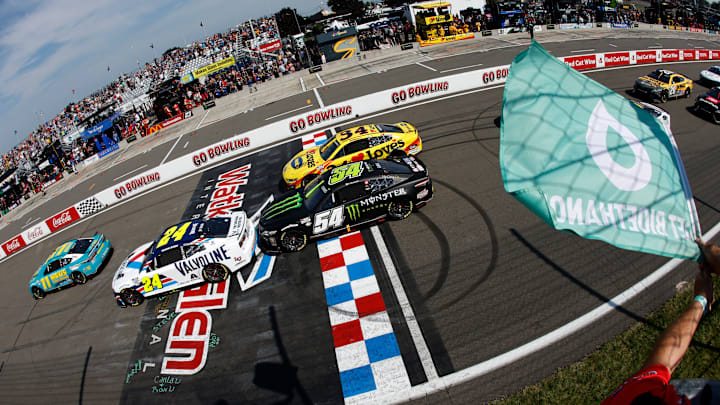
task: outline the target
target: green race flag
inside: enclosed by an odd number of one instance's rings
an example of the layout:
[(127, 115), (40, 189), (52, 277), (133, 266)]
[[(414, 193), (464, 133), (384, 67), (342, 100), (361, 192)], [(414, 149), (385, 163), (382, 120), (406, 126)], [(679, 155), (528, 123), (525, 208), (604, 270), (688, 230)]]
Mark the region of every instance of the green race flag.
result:
[(698, 260), (700, 252), (693, 240), (700, 235), (699, 221), (686, 174), (672, 134), (655, 115), (573, 69), (551, 55), (534, 40), (528, 48), (513, 60), (504, 90), (500, 144), (500, 163), (505, 189), (537, 215), (556, 229), (571, 231), (585, 238), (602, 240), (622, 248), (673, 257)]

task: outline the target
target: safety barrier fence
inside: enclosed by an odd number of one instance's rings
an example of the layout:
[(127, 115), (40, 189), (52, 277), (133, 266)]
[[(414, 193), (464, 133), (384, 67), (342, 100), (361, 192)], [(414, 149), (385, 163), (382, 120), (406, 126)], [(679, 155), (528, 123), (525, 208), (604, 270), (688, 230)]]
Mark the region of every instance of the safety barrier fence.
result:
[[(88, 217), (106, 208), (175, 179), (225, 160), (242, 156), (274, 144), (287, 141), (309, 133), (322, 132), (325, 128), (339, 125), (349, 120), (405, 105), (438, 97), (502, 84), (506, 81), (510, 65), (500, 65), (451, 75), (397, 87), (358, 97), (275, 122), (228, 138), (222, 141), (202, 148), (139, 174), (105, 189), (30, 227), (0, 245), (0, 260), (83, 218)], [(657, 49), (610, 52), (560, 57), (567, 65), (579, 70), (628, 65), (638, 65), (650, 63), (714, 60), (720, 60), (720, 50), (694, 49)]]

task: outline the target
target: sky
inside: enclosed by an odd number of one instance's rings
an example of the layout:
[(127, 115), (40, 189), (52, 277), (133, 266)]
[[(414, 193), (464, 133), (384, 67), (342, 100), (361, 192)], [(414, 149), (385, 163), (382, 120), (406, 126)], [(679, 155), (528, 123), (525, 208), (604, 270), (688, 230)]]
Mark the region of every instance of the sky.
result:
[(231, 1), (209, 0), (198, 1), (180, 0), (127, 0), (122, 2), (106, 0), (0, 0), (0, 75), (3, 79), (0, 83), (0, 153), (5, 153), (24, 139), (41, 123), (52, 119), (69, 103), (77, 101), (108, 84), (122, 73), (136, 71), (139, 63), (143, 65), (170, 48), (202, 40), (209, 35), (227, 30), (248, 19), (270, 15), (285, 7), (296, 8), (299, 15), (308, 16), (328, 7), (323, 0), (239, 0)]

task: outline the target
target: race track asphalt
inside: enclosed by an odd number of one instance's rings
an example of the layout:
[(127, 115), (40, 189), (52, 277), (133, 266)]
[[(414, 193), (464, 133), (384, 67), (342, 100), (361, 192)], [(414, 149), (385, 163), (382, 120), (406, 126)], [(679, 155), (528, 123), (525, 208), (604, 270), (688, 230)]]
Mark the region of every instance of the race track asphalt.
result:
[[(138, 308), (118, 309), (109, 286), (115, 270), (133, 248), (156, 237), (164, 227), (191, 215), (201, 188), (224, 171), (251, 163), (243, 207), (252, 214), (267, 194), (277, 192), (277, 183), (271, 180), (300, 144), (297, 140), (231, 161), (171, 184), (95, 215), (0, 262), (3, 327), (0, 332), (0, 390), (6, 403), (47, 402), (116, 403), (266, 403), (286, 400), (290, 403), (339, 403), (342, 397), (317, 252), (312, 245), (302, 253), (280, 256), (269, 280), (244, 292), (233, 279), (227, 309), (211, 311), (217, 340), (201, 373), (162, 383), (175, 387), (173, 392), (158, 392), (158, 366), (131, 373), (138, 361), (161, 364), (168, 331), (167, 323), (159, 325), (162, 308), (173, 308), (173, 302), (150, 300)], [(504, 191), (498, 163), (499, 127), (503, 88), (468, 93), (360, 119), (358, 123), (408, 121), (417, 126), (425, 144), (421, 157), (430, 169), (437, 194), (432, 202), (404, 221), (379, 226), (440, 376), (449, 375), (529, 342), (586, 313), (635, 284), (668, 260), (664, 258), (626, 251), (551, 229)], [(474, 403), (490, 401), (547, 377), (558, 367), (573, 363), (659, 306), (674, 293), (677, 284), (692, 277), (695, 267), (687, 262), (619, 310), (566, 339), (510, 365), (416, 403)], [(143, 141), (146, 153), (118, 155), (114, 164), (91, 177), (74, 180), (72, 187), (25, 215), (42, 219), (122, 179), (123, 175), (144, 165), (150, 166), (271, 121), (266, 118), (318, 102), (310, 91), (198, 128), (164, 142)], [(720, 221), (716, 126), (687, 110), (695, 98), (670, 101), (662, 106), (672, 114), (672, 126), (695, 196), (701, 223), (705, 231)], [(107, 268), (85, 285), (70, 288), (33, 302), (26, 283), (48, 253), (64, 240), (103, 231), (115, 248)], [(505, 43), (506, 48), (441, 57), (414, 64), (374, 73), (320, 87), (317, 91), (325, 105), (363, 94), (448, 74), (447, 70), (482, 64), (486, 67), (509, 63), (523, 47)], [(628, 38), (607, 37), (545, 43), (554, 55), (570, 55), (579, 50), (612, 51), (660, 46), (667, 48), (720, 48), (720, 44), (700, 39), (668, 38), (634, 33)], [(427, 380), (369, 229), (362, 230), (412, 384), (417, 385)], [(634, 78), (648, 72), (649, 66), (586, 73), (627, 98)], [(711, 63), (680, 63), (662, 65), (695, 78)], [(7, 240), (28, 225), (16, 220), (0, 230), (0, 239)], [(267, 369), (282, 377), (279, 382), (267, 377)], [(162, 343), (151, 344), (151, 334), (161, 337)], [(695, 95), (705, 87), (697, 83)]]

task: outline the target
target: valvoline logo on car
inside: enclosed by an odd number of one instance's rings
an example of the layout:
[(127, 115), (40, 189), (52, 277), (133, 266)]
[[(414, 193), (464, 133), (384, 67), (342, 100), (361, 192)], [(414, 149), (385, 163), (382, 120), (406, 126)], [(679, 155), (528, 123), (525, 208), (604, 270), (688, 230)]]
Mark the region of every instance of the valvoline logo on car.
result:
[(291, 166), (293, 169), (297, 169), (303, 166), (303, 160), (301, 156), (299, 156), (291, 162)]
[(712, 103), (717, 105), (719, 102), (720, 104), (720, 100), (717, 99), (713, 97), (707, 95), (706, 100)]

